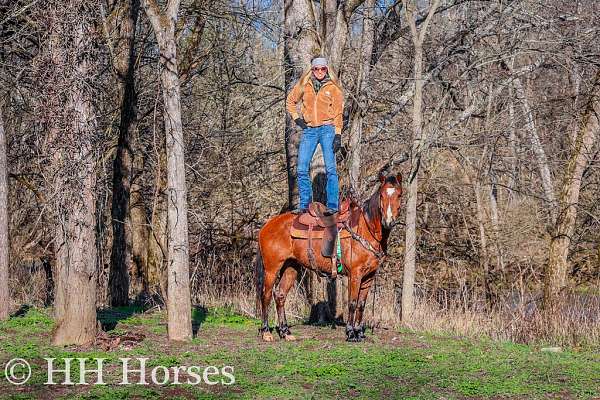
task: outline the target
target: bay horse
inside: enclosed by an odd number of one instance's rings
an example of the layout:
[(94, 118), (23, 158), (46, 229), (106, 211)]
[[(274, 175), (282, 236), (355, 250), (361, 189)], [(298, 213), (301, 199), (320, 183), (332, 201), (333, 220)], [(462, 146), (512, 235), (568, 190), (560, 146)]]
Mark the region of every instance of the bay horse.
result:
[[(343, 228), (350, 231), (350, 237), (341, 239), (343, 274), (348, 276), (348, 315), (346, 329), (346, 341), (361, 341), (365, 339), (363, 317), (367, 296), (376, 272), (380, 265), (387, 250), (387, 240), (399, 214), (402, 191), (402, 178), (401, 174), (387, 176), (379, 174), (380, 183), (378, 189), (361, 207), (354, 203), (350, 211), (353, 217), (358, 218), (358, 224), (353, 228), (346, 224)], [(274, 340), (269, 327), (268, 316), (271, 297), (275, 298), (278, 321), (277, 331), (281, 339), (289, 341), (295, 340), (287, 324), (285, 309), (286, 296), (296, 280), (300, 267), (313, 269), (326, 274), (331, 274), (331, 259), (321, 256), (321, 240), (311, 240), (316, 260), (310, 263), (308, 253), (308, 240), (292, 238), (290, 228), (296, 215), (286, 212), (269, 219), (260, 230), (258, 234), (258, 251), (255, 264), (256, 270), (257, 306), (261, 313), (262, 325), (259, 332), (263, 340), (269, 342)], [(273, 289), (279, 275), (280, 281), (273, 294)]]

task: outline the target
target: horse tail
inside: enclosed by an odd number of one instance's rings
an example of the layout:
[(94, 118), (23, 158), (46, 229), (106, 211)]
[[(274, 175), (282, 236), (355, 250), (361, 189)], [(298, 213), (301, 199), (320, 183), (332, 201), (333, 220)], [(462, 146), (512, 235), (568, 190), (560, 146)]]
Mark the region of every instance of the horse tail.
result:
[(260, 244), (259, 244), (257, 253), (255, 261), (255, 266), (256, 288), (256, 312), (260, 319), (262, 317), (262, 296), (264, 288), (264, 276), (265, 272), (263, 260), (261, 252)]

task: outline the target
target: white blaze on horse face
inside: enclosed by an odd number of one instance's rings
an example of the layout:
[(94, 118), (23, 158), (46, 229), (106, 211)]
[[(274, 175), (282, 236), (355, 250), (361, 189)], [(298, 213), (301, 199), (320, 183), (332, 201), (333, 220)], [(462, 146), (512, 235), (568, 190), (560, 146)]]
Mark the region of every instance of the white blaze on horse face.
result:
[[(391, 204), (388, 204), (387, 211), (386, 209), (385, 221), (387, 225), (391, 225), (393, 221), (393, 217), (392, 213)], [(387, 187), (386, 192), (388, 196), (391, 196), (395, 193), (396, 189), (394, 188), (388, 188)]]
[(387, 225), (390, 225), (393, 221), (393, 217), (392, 213), (391, 204), (388, 204), (388, 206), (386, 212), (386, 221)]

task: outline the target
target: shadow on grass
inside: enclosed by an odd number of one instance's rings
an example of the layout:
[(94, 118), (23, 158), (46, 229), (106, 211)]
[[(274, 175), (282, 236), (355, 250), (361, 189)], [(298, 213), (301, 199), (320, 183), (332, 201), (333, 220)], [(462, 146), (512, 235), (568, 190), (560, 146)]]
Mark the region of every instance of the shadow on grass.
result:
[(18, 317), (22, 317), (26, 315), (31, 308), (31, 306), (27, 304), (24, 304), (20, 306), (19, 309), (14, 312), (10, 317), (13, 318)]
[(196, 337), (200, 327), (205, 321), (208, 313), (208, 309), (203, 306), (194, 306), (192, 310), (192, 327), (193, 337)]
[(103, 331), (109, 331), (114, 330), (119, 321), (124, 320), (130, 317), (135, 314), (143, 313), (146, 309), (144, 307), (136, 305), (131, 306), (127, 306), (101, 309), (97, 310), (97, 318), (101, 325)]

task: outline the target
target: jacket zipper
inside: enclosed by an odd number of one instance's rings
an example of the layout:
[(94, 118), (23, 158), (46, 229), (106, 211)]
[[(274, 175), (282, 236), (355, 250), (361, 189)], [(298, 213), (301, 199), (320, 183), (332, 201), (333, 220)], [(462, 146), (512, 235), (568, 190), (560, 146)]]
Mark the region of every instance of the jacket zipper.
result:
[[(315, 92), (315, 95), (313, 109), (314, 119), (313, 119), (315, 126), (317, 123), (317, 102), (318, 92), (315, 91), (314, 87), (314, 86), (311, 87), (313, 88), (313, 92)], [(310, 84), (312, 85), (312, 83)]]
[[(315, 92), (315, 97), (313, 107), (313, 115), (314, 117), (313, 122), (316, 126), (317, 122), (317, 102), (318, 92), (316, 92), (311, 81), (311, 86), (313, 90), (313, 92)], [(319, 92), (322, 92), (323, 88), (327, 86), (329, 84), (334, 84), (330, 81), (328, 81), (320, 88)]]

